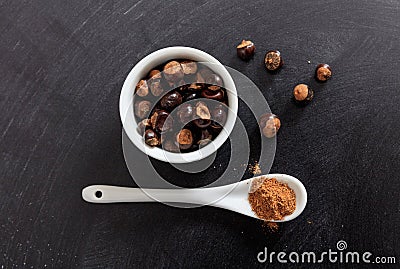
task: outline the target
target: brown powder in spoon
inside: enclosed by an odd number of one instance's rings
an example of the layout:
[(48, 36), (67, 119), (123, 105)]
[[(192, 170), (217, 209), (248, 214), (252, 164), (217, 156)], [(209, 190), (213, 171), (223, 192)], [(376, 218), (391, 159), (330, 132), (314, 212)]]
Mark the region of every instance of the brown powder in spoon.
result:
[(291, 214), (295, 211), (296, 207), (296, 197), (295, 193), (286, 183), (282, 183), (273, 178), (261, 177), (253, 180), (249, 194), (248, 199), (252, 209), (260, 219), (267, 220), (282, 220), (286, 216)]

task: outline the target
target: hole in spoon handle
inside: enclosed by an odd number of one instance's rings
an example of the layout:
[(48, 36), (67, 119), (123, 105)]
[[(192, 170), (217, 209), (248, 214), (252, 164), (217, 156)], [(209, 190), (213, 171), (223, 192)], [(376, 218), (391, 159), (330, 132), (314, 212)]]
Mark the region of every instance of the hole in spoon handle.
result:
[(141, 189), (135, 188), (131, 188), (115, 186), (101, 185), (93, 185), (87, 187), (82, 190), (82, 197), (85, 201), (93, 203), (108, 203), (131, 202), (149, 202), (154, 201), (146, 195)]
[(100, 199), (101, 197), (102, 199), (102, 192), (103, 191), (99, 190), (95, 192), (95, 197)]

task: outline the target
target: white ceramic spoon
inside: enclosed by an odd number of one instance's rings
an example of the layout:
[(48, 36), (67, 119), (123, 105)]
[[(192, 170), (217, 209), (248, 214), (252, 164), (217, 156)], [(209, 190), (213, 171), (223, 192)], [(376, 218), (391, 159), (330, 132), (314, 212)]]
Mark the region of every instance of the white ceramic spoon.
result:
[[(260, 177), (257, 177), (228, 185), (210, 188), (182, 189), (145, 189), (124, 187), (101, 185), (88, 186), (82, 190), (82, 197), (85, 201), (95, 203), (142, 202), (157, 202), (184, 203), (213, 206), (226, 209), (249, 216), (254, 218), (258, 218), (252, 210), (248, 201), (248, 195), (252, 180)], [(275, 222), (283, 222), (292, 220), (301, 214), (305, 207), (307, 202), (307, 193), (305, 187), (297, 178), (283, 174), (270, 174), (264, 176), (268, 178), (276, 178), (279, 182), (286, 183), (296, 193), (296, 209), (292, 214), (285, 217), (281, 220), (269, 220)]]

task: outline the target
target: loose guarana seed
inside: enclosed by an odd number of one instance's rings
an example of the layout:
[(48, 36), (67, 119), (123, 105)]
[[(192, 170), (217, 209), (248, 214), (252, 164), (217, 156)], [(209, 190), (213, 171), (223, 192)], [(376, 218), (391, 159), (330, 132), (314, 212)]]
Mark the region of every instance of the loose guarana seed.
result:
[(177, 134), (176, 139), (176, 140), (179, 145), (180, 149), (184, 149), (182, 150), (189, 149), (193, 144), (193, 137), (192, 132), (188, 129), (183, 129)]
[(163, 96), (160, 101), (160, 103), (161, 107), (165, 109), (170, 111), (182, 103), (183, 99), (181, 94), (177, 91), (171, 91)]
[(313, 91), (308, 85), (304, 84), (299, 84), (295, 86), (293, 90), (293, 95), (296, 102), (300, 104), (306, 104), (312, 100), (314, 95)]
[(200, 101), (196, 103), (196, 114), (200, 119), (209, 120), (211, 117), (211, 115), (208, 107), (204, 102)]
[(173, 83), (179, 82), (184, 76), (184, 72), (180, 63), (176, 61), (170, 61), (165, 65), (163, 70), (164, 74), (164, 76), (168, 82)]
[(162, 88), (162, 84), (160, 80), (161, 79), (151, 79), (150, 86), (150, 90), (153, 95), (153, 96), (157, 97), (161, 95), (164, 91), (163, 86)]
[(212, 90), (206, 89), (201, 92), (201, 96), (208, 99), (214, 99), (212, 100), (222, 101), (224, 98), (224, 92), (221, 90)]
[(155, 112), (151, 115), (150, 122), (152, 126), (152, 128), (160, 133), (163, 133), (168, 131), (172, 129), (173, 125), (173, 119), (167, 111), (161, 110), (159, 110)]
[(218, 75), (216, 74), (212, 74), (208, 76), (205, 80), (205, 81), (207, 84), (216, 85), (216, 87), (221, 86), (223, 85), (223, 81), (221, 77)]
[(180, 122), (184, 124), (185, 124), (189, 123), (192, 119), (194, 114), (194, 108), (191, 104), (187, 103), (184, 103), (180, 106), (179, 107), (177, 112), (177, 116)]
[(193, 122), (197, 127), (203, 129), (201, 128), (205, 128), (209, 127), (212, 123), (212, 121), (208, 119), (204, 119), (198, 118), (194, 120), (193, 121)]
[(143, 100), (135, 102), (134, 111), (135, 115), (141, 119), (143, 119), (148, 116), (151, 110), (151, 106), (152, 106), (151, 102), (146, 100)]
[(211, 115), (210, 111), (208, 107), (204, 102), (200, 101), (196, 103), (195, 108), (195, 115), (192, 117), (196, 119), (193, 120), (193, 122), (197, 127), (202, 128), (207, 128), (212, 123), (211, 119)]
[(138, 125), (137, 129), (140, 135), (143, 135), (146, 129), (146, 128), (151, 126), (150, 119), (144, 119), (138, 123)]
[(259, 120), (259, 125), (263, 135), (268, 138), (270, 138), (274, 137), (277, 133), (281, 126), (281, 123), (278, 117), (274, 114), (270, 113), (266, 113), (261, 116)]
[(216, 74), (214, 74), (211, 70), (207, 68), (202, 68), (204, 69), (201, 69), (197, 72), (196, 77), (195, 83), (205, 83), (217, 85), (222, 85), (223, 82), (221, 77)]
[(219, 124), (220, 125), (224, 125), (226, 121), (227, 117), (227, 111), (226, 106), (222, 105), (217, 105), (212, 111), (211, 116), (213, 121)]
[(184, 96), (184, 102), (190, 101), (196, 99), (200, 97), (200, 92), (187, 92)]
[(275, 71), (279, 69), (283, 64), (283, 60), (281, 56), (281, 53), (277, 50), (271, 50), (273, 51), (268, 51), (265, 56), (264, 62), (267, 69), (267, 70), (271, 71)]
[(208, 144), (212, 139), (212, 135), (209, 130), (205, 129), (202, 129), (201, 132), (199, 141), (196, 143), (202, 146), (204, 146)]
[(324, 82), (331, 78), (332, 74), (332, 71), (329, 65), (327, 64), (319, 64), (316, 68), (315, 74), (315, 78), (319, 81), (322, 82)]
[(255, 46), (253, 42), (249, 40), (242, 40), (242, 41), (237, 47), (237, 54), (239, 58), (246, 61), (253, 57), (253, 56), (255, 52)]
[(149, 129), (145, 131), (144, 140), (145, 138), (145, 143), (150, 146), (156, 146), (160, 144), (160, 141), (158, 136), (153, 130)]
[(143, 97), (147, 96), (149, 92), (149, 89), (146, 80), (140, 80), (136, 86), (135, 91), (135, 92), (138, 96)]
[(191, 61), (187, 60), (182, 62), (181, 61), (181, 66), (184, 74), (187, 75), (192, 75), (196, 73), (197, 71), (197, 66), (196, 62)]
[(161, 73), (159, 70), (155, 69), (150, 71), (148, 76), (150, 80), (151, 79), (160, 79), (162, 78)]

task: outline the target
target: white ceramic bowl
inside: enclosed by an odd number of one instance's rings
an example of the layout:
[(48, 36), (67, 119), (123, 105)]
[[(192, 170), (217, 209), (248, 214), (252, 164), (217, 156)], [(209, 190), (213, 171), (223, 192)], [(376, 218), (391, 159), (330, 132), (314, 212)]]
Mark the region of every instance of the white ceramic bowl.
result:
[[(189, 163), (203, 159), (215, 152), (228, 138), (234, 126), (236, 119), (238, 107), (238, 101), (236, 88), (233, 80), (231, 76), (224, 66), (216, 59), (212, 56), (200, 50), (189, 47), (175, 46), (177, 47), (169, 47), (158, 50), (150, 54), (137, 63), (132, 69), (128, 75), (124, 83), (121, 91), (119, 107), (121, 120), (126, 134), (136, 147), (146, 154), (156, 159), (167, 162), (174, 163)], [(143, 137), (137, 132), (137, 123), (134, 117), (133, 108), (133, 98), (136, 84), (154, 68), (172, 59), (187, 59), (199, 62), (209, 63), (208, 67), (221, 76), (223, 80), (227, 93), (229, 108), (227, 120), (221, 133), (208, 145), (196, 151), (187, 153), (175, 153), (169, 152), (157, 147), (151, 147), (144, 143)]]

